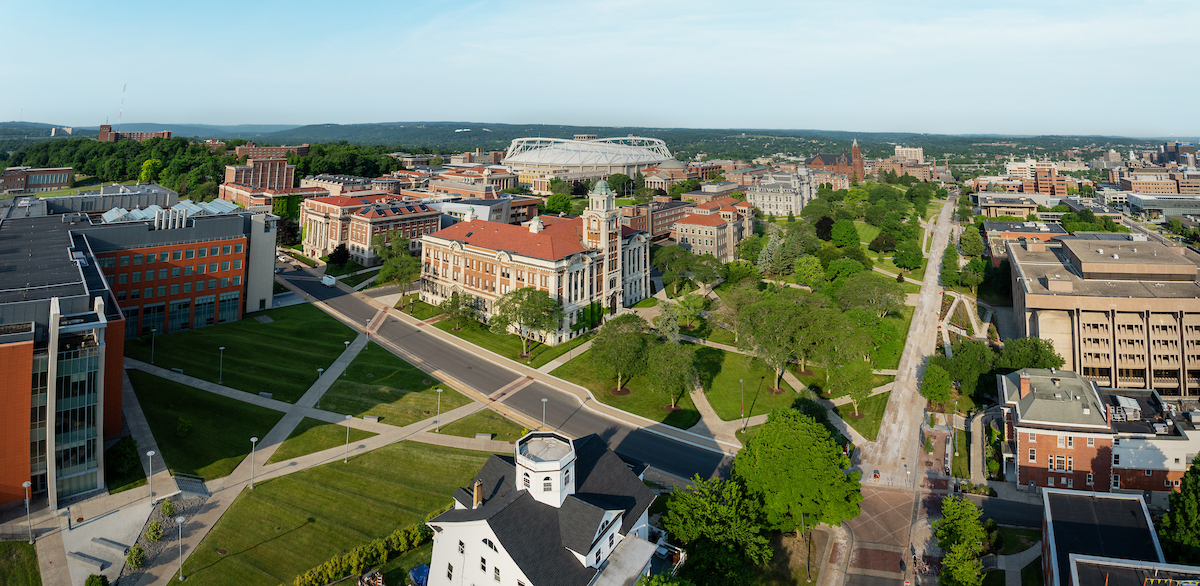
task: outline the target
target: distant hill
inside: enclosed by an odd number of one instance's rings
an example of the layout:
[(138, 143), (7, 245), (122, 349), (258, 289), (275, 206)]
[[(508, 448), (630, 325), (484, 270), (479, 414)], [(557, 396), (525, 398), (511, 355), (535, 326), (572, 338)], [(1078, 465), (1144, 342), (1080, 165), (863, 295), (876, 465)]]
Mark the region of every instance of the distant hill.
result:
[[(183, 124), (139, 123), (121, 123), (121, 130), (131, 132), (156, 132), (166, 130), (171, 131), (174, 136), (209, 138), (258, 138), (273, 133), (296, 128), (296, 125), (270, 125), (262, 124), (228, 125)], [(85, 127), (90, 130), (98, 130), (99, 126)]]

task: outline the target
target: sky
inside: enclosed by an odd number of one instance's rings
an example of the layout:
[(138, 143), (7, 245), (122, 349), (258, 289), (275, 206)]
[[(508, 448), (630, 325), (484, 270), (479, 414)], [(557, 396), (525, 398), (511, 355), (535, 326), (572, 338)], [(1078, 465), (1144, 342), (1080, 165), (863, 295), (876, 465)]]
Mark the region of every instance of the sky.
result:
[(812, 129), (881, 132), (1111, 135), (1144, 137), (1200, 135), (1200, 117), (1187, 115), (1200, 87), (1191, 65), (1199, 45), (1200, 3), (1193, 0), (1071, 1), (897, 1), (747, 2), (591, 0), (450, 2), (303, 2), (112, 2), (0, 0), (0, 13), (12, 26), (5, 26), (6, 82), (22, 81), (0, 91), (0, 119), (78, 126), (116, 123), (125, 89), (123, 122), (220, 124), (338, 124), (407, 121), (447, 121), (655, 127)]

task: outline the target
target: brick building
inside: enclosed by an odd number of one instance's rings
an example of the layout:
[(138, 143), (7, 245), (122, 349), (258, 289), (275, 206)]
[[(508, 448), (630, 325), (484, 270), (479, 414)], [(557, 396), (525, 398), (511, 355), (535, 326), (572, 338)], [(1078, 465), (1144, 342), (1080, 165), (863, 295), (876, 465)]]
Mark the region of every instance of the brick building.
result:
[(737, 245), (744, 239), (753, 234), (753, 213), (751, 204), (731, 198), (725, 198), (698, 205), (686, 216), (674, 224), (673, 234), (682, 248), (698, 255), (710, 254), (722, 262), (729, 262), (737, 258)]
[(228, 201), (243, 208), (254, 211), (268, 211), (282, 217), (296, 218), (299, 214), (299, 210), (303, 201), (309, 199), (330, 196), (328, 190), (317, 187), (277, 189), (258, 188), (238, 183), (223, 183), (220, 187), (218, 196), (221, 200)]
[(669, 196), (658, 196), (651, 202), (620, 207), (622, 225), (635, 230), (646, 231), (651, 239), (666, 237), (670, 235), (673, 225), (687, 215), (690, 209), (697, 205), (693, 202), (672, 200)]
[(840, 154), (819, 154), (806, 161), (805, 166), (809, 169), (817, 169), (829, 171), (833, 173), (842, 174), (857, 180), (862, 180), (866, 178), (863, 157), (855, 139), (848, 154), (845, 150)]
[(372, 248), (373, 237), (395, 231), (410, 239), (410, 251), (419, 251), (420, 236), (439, 230), (441, 212), (426, 205), (402, 200), (391, 194), (375, 192), (352, 192), (353, 196), (333, 196), (304, 200), (301, 215), (304, 238), (302, 243), (305, 255), (316, 258), (327, 255), (341, 244), (346, 244), (353, 260), (365, 266), (375, 264), (378, 260)]
[(13, 194), (52, 191), (70, 187), (74, 177), (72, 167), (56, 168), (35, 168), (27, 166), (6, 167), (0, 175), (0, 194)]
[(1030, 241), (1049, 242), (1052, 238), (1066, 236), (1067, 232), (1060, 224), (1036, 222), (984, 221), (982, 225), (992, 265), (998, 267), (1003, 260), (1008, 258), (1006, 242)]
[(295, 166), (287, 163), (286, 159), (279, 158), (263, 159), (250, 158), (245, 165), (229, 165), (225, 167), (224, 183), (229, 184), (235, 183), (255, 188), (276, 190), (289, 189), (294, 186), (294, 176)]
[(275, 146), (269, 147), (256, 145), (252, 142), (249, 142), (244, 145), (235, 147), (235, 152), (238, 157), (247, 157), (253, 159), (286, 158), (288, 154), (294, 154), (298, 156), (306, 156), (309, 151), (310, 145), (308, 144), (289, 146)]
[(308, 176), (300, 180), (300, 187), (318, 187), (328, 190), (331, 196), (340, 196), (348, 192), (370, 190), (373, 180), (370, 178), (336, 174), (321, 174), (316, 176)]
[(1037, 211), (1037, 203), (1032, 199), (1025, 197), (1002, 197), (980, 194), (977, 198), (981, 216), (992, 218), (1006, 216), (1023, 218)]
[(572, 328), (582, 318), (585, 308), (597, 303), (612, 312), (632, 305), (650, 295), (648, 234), (619, 225), (619, 210), (614, 205), (615, 195), (604, 181), (599, 181), (589, 196), (589, 208), (579, 218), (536, 217), (523, 227), (478, 220), (462, 222), (422, 238), (423, 266), (421, 300), (435, 305), (458, 291), (476, 297), (476, 308), (486, 317), (492, 315), (494, 302), (501, 296), (518, 288), (535, 287), (560, 300), (567, 317), (558, 330), (545, 333), (543, 342), (554, 345), (585, 333)]
[(113, 131), (111, 125), (106, 124), (100, 126), (97, 141), (100, 142), (117, 142), (123, 140), (145, 141), (154, 138), (170, 139), (172, 136), (172, 131), (148, 132), (119, 132)]

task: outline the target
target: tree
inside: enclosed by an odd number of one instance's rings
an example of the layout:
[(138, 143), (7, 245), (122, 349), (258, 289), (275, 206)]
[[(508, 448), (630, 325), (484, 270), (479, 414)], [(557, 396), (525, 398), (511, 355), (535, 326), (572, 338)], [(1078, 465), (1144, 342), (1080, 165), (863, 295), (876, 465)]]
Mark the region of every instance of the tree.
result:
[(920, 392), (922, 396), (934, 403), (944, 403), (950, 400), (951, 396), (951, 382), (949, 374), (943, 367), (932, 363), (926, 366)]
[(740, 337), (741, 346), (748, 352), (774, 371), (773, 389), (780, 389), (780, 380), (784, 369), (794, 356), (796, 349), (795, 338), (800, 327), (794, 304), (783, 300), (769, 299), (750, 306), (743, 312), (740, 320), (743, 325), (739, 328), (745, 335)]
[(942, 568), (938, 578), (939, 586), (982, 586), (984, 579), (983, 565), (967, 543), (958, 543), (951, 547), (942, 562)]
[(506, 334), (510, 327), (515, 327), (515, 332), (522, 340), (522, 357), (528, 356), (529, 350), (528, 345), (535, 333), (553, 332), (560, 328), (565, 316), (558, 300), (551, 298), (547, 292), (530, 287), (525, 287), (510, 292), (497, 299), (494, 304), (495, 313), (490, 320), (491, 330), (496, 334)]
[(818, 219), (814, 225), (815, 229), (815, 233), (818, 238), (824, 241), (830, 241), (832, 238), (832, 230), (835, 223), (832, 217), (827, 216), (823, 216)]
[(753, 235), (742, 240), (737, 246), (739, 259), (750, 262), (756, 262), (766, 243), (766, 239), (761, 235)]
[(942, 261), (941, 272), (941, 280), (943, 284), (948, 287), (953, 287), (959, 284), (958, 252), (952, 243), (946, 247)]
[(983, 282), (984, 278), (984, 274), (979, 267), (973, 264), (969, 264), (961, 270), (958, 275), (959, 283), (964, 286), (969, 287), (973, 294), (975, 294), (977, 286)]
[(830, 262), (825, 272), (825, 278), (830, 281), (834, 281), (840, 278), (844, 279), (856, 274), (860, 273), (866, 270), (862, 263), (856, 260), (845, 258), (840, 258)]
[(623, 387), (622, 383), (642, 372), (646, 365), (646, 353), (650, 341), (647, 335), (650, 329), (649, 324), (637, 314), (627, 313), (610, 320), (601, 328), (592, 343), (591, 352), (595, 367), (600, 372), (616, 379), (616, 390), (621, 391)]
[(995, 358), (994, 354), (987, 344), (981, 340), (967, 339), (951, 345), (951, 351), (953, 358), (943, 363), (952, 380), (958, 381), (960, 390), (964, 395), (973, 395), (980, 376), (990, 371)]
[(815, 256), (809, 255), (804, 255), (795, 261), (793, 267), (793, 272), (797, 282), (813, 287), (824, 281), (825, 272), (820, 262)]
[(679, 319), (680, 318), (678, 305), (674, 303), (664, 303), (659, 305), (661, 309), (659, 314), (655, 319), (655, 328), (662, 337), (670, 344), (677, 344), (680, 342)]
[(979, 519), (983, 512), (972, 502), (964, 497), (948, 496), (942, 500), (942, 517), (932, 522), (932, 528), (937, 539), (938, 546), (948, 552), (955, 544), (966, 544), (971, 554), (976, 555), (982, 551), (987, 540), (987, 533)]
[(551, 213), (570, 213), (572, 206), (571, 195), (563, 193), (554, 193), (545, 199), (544, 207), (546, 212)]
[(875, 252), (890, 252), (896, 250), (897, 239), (891, 233), (881, 232), (867, 245), (869, 249)]
[(699, 316), (706, 303), (706, 298), (695, 293), (691, 293), (679, 299), (677, 304), (680, 316), (684, 319), (684, 326), (690, 328), (690, 323), (691, 319)]
[(893, 256), (893, 262), (898, 268), (909, 270), (914, 270), (921, 267), (924, 259), (919, 243), (915, 240), (904, 240), (899, 243)]
[(550, 190), (552, 194), (566, 195), (569, 198), (573, 191), (574, 185), (557, 177), (552, 177), (549, 183)]
[(872, 390), (871, 384), (873, 373), (872, 365), (865, 360), (860, 359), (841, 364), (827, 373), (827, 387), (831, 397), (848, 397), (853, 404), (855, 417), (859, 415), (859, 403), (869, 397)]
[(721, 262), (711, 254), (695, 255), (688, 267), (693, 279), (709, 288), (713, 282), (723, 274), (723, 267)]
[(609, 175), (606, 180), (610, 188), (616, 193), (621, 194), (625, 193), (626, 187), (632, 187), (630, 176), (619, 173)]
[(376, 279), (376, 283), (385, 283), (394, 282), (402, 285), (402, 293), (406, 292), (410, 283), (421, 276), (421, 261), (417, 258), (406, 254), (399, 256), (395, 256), (387, 260), (382, 267)]
[(139, 176), (139, 183), (152, 183), (157, 177), (163, 166), (163, 162), (159, 159), (153, 158), (147, 160), (142, 164)]
[(457, 331), (462, 329), (464, 321), (475, 316), (475, 297), (466, 293), (460, 293), (456, 291), (440, 303), (438, 307), (445, 314), (446, 318), (454, 321), (456, 325), (453, 329)]
[(1055, 351), (1052, 340), (1033, 337), (1028, 337), (1007, 341), (995, 363), (996, 368), (1010, 371), (1028, 368), (1038, 368), (1042, 369), (1061, 368), (1066, 361)]
[(666, 343), (652, 346), (646, 358), (647, 366), (646, 372), (649, 385), (654, 392), (669, 398), (671, 408), (675, 409), (677, 398), (694, 386), (697, 376), (695, 365), (695, 346)]
[(108, 577), (102, 574), (92, 574), (87, 577), (84, 586), (109, 586), (110, 583)]
[(343, 267), (350, 259), (350, 253), (345, 243), (340, 243), (328, 254), (328, 264), (332, 266)]
[(838, 291), (837, 295), (842, 308), (848, 310), (858, 308), (867, 310), (877, 315), (881, 318), (894, 311), (898, 311), (904, 306), (905, 294), (902, 287), (895, 281), (877, 273), (869, 271), (863, 271), (848, 277)]
[(758, 302), (761, 297), (756, 283), (747, 281), (733, 287), (721, 294), (719, 308), (714, 312), (710, 313), (710, 318), (718, 325), (734, 333), (735, 337), (735, 344), (739, 342), (744, 323), (741, 319), (741, 314), (744, 309)]
[(677, 295), (680, 278), (687, 273), (694, 257), (691, 253), (679, 246), (666, 246), (659, 249), (652, 257), (651, 264), (663, 274), (664, 281), (672, 281), (672, 295)]
[(711, 583), (732, 584), (745, 584), (750, 582), (751, 566), (763, 564), (770, 560), (772, 553), (768, 537), (764, 535), (761, 506), (759, 500), (748, 495), (739, 482), (717, 478), (705, 480), (696, 475), (691, 486), (674, 492), (667, 505), (667, 510), (662, 519), (663, 527), (688, 549), (690, 573), (694, 575), (709, 576)]
[(832, 439), (825, 425), (795, 409), (776, 409), (769, 414), (768, 420), (756, 435), (749, 440), (734, 460), (732, 477), (744, 483), (748, 490), (762, 499), (766, 520), (772, 528), (782, 531), (810, 531), (817, 524), (836, 525), (859, 516), (861, 499), (860, 472), (845, 473), (852, 463)]
[(833, 226), (831, 230), (831, 239), (834, 245), (839, 247), (856, 246), (860, 243), (858, 232), (852, 220), (838, 220)]
[(1169, 497), (1169, 510), (1160, 519), (1157, 530), (1160, 539), (1171, 561), (1186, 564), (1200, 564), (1200, 458), (1196, 458), (1181, 479), (1179, 491), (1170, 493)]
[(982, 255), (985, 251), (985, 246), (978, 230), (972, 226), (966, 228), (960, 238), (960, 247), (963, 255), (967, 256), (976, 257)]
[(695, 583), (687, 579), (662, 573), (649, 576), (641, 576), (636, 586), (696, 586)]

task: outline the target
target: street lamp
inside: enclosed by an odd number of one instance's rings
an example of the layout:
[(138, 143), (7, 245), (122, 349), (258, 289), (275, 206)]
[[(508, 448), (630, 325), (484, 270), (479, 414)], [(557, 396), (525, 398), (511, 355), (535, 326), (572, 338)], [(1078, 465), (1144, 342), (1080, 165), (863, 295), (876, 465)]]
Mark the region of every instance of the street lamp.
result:
[(369, 341), (369, 339), (370, 334), (369, 329), (370, 319), (366, 319), (368, 320), (365, 320), (364, 330), (365, 334)]
[(436, 389), (438, 400), (438, 406), (436, 424), (437, 426), (436, 431), (440, 433), (440, 409), (441, 395), (444, 389)]
[(31, 502), (30, 493), (31, 481), (26, 481), (21, 484), (25, 489), (26, 493), (25, 500), (25, 504), (27, 511), (27, 519), (29, 542), (32, 546), (34, 542), (32, 531), (30, 512), (30, 506)]
[(152, 508), (154, 503), (153, 496), (153, 472), (152, 459), (156, 452), (152, 450), (145, 452), (148, 458), (149, 470), (149, 489), (150, 487), (149, 503)]
[(219, 377), (218, 384), (222, 384), (223, 378), (223, 352), (225, 349), (224, 345), (218, 348), (220, 352), (219, 371)]
[[(348, 353), (348, 348), (350, 344), (350, 340), (346, 340), (345, 342), (344, 340), (345, 349)], [(343, 369), (343, 372), (342, 376), (346, 376), (348, 368), (348, 367)]]
[(348, 463), (348, 445), (350, 434), (350, 421), (353, 416), (351, 415), (345, 415), (346, 427), (346, 445), (344, 459), (344, 463)]
[[(317, 370), (318, 374), (318, 377), (317, 382), (319, 382), (319, 380), (323, 373), (324, 369), (319, 367)], [(318, 395), (317, 408), (320, 409), (320, 403), (321, 395)]]
[(155, 337), (157, 330), (156, 328), (152, 328), (151, 333), (152, 331), (152, 345), (151, 360), (151, 364), (154, 364), (155, 360), (154, 361), (155, 351)]
[(183, 524), (186, 520), (184, 516), (177, 516), (175, 519), (179, 529), (179, 581), (185, 581), (182, 568), (183, 559), (182, 554), (182, 528)]
[(254, 486), (254, 474), (255, 456), (257, 437), (253, 437), (249, 440), (252, 442), (252, 451), (251, 455), (252, 461), (251, 470), (250, 489), (253, 490)]
[(545, 430), (546, 409), (547, 401), (548, 403), (548, 398), (543, 397), (541, 400), (543, 407), (542, 419), (541, 426), (541, 430)]
[(743, 419), (743, 431), (745, 431), (747, 424), (745, 417), (744, 402), (744, 379), (738, 379), (741, 387), (741, 401), (740, 406), (741, 412), (741, 416)]

